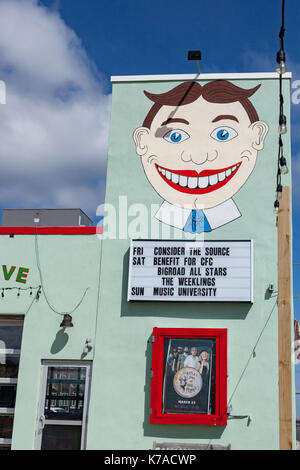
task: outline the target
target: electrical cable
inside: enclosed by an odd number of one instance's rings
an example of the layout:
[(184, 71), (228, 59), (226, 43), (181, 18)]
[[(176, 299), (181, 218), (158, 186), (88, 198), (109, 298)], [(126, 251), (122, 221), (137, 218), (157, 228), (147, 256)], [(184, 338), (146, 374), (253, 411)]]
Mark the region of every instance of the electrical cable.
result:
[(38, 286), (30, 286), (25, 288), (19, 287), (1, 287), (0, 285), (0, 290), (14, 290), (14, 289), (18, 290), (22, 290), (26, 291), (27, 290), (38, 289), (42, 286), (40, 285)]
[[(67, 313), (66, 312), (62, 312), (55, 309), (49, 300), (45, 288), (40, 261), (39, 251), (38, 244), (38, 239), (36, 227), (35, 228), (35, 248), (36, 262), (39, 274), (42, 292), (43, 292), (46, 302), (51, 310), (55, 313), (59, 315), (63, 316)], [(81, 305), (89, 288), (86, 288), (80, 300), (75, 306), (72, 310), (67, 312), (70, 315)]]
[[(237, 381), (233, 391), (227, 402), (227, 408), (230, 407), (233, 398), (239, 386), (252, 358), (255, 357), (256, 353), (256, 349), (271, 318), (275, 309), (275, 307), (277, 304), (278, 300), (276, 299), (268, 317), (267, 318), (265, 323), (262, 328), (256, 341), (247, 360), (243, 370), (242, 371)], [(243, 415), (244, 417), (248, 417), (248, 415)]]
[(283, 154), (283, 145), (282, 134), (285, 134), (287, 132), (286, 125), (286, 117), (284, 114), (284, 104), (282, 75), (286, 72), (285, 59), (284, 43), (285, 27), (285, 0), (282, 0), (281, 17), (282, 21), (280, 30), (279, 34), (280, 42), (280, 49), (277, 53), (276, 59), (278, 64), (276, 70), (279, 75), (279, 143), (277, 165), (276, 188), (276, 199), (274, 203), (274, 211), (277, 215), (279, 208), (280, 203), (278, 199), (282, 196), (282, 186), (281, 175), (287, 173), (288, 171), (286, 164), (286, 160)]
[(1, 295), (2, 299), (5, 297), (4, 292), (10, 290), (18, 290), (18, 292), (17, 296), (19, 297), (20, 295), (20, 291), (25, 291), (30, 290), (30, 295), (31, 297), (33, 293), (34, 292), (32, 291), (37, 289), (37, 292), (35, 296), (36, 299), (39, 299), (39, 297), (41, 289), (41, 285), (37, 286), (29, 286), (25, 288), (23, 287), (0, 287)]
[[(274, 210), (277, 214), (279, 207), (278, 197), (280, 197), (282, 192), (281, 175), (287, 173), (286, 161), (283, 155), (283, 143), (281, 135), (286, 132), (286, 117), (284, 114), (284, 99), (282, 89), (282, 74), (285, 73), (285, 57), (284, 46), (285, 24), (285, 0), (282, 0), (282, 7), (281, 12), (282, 22), (279, 34), (280, 42), (280, 50), (277, 54), (277, 60), (278, 66), (277, 70), (279, 74), (279, 139), (278, 160), (276, 180), (276, 190), (277, 196), (274, 205)], [(262, 336), (264, 331), (268, 324), (274, 311), (277, 299), (259, 335), (248, 359), (246, 362), (245, 366), (240, 375), (233, 391), (227, 403), (227, 409), (230, 407), (232, 400), (239, 386), (251, 360), (255, 354), (255, 350)], [(251, 415), (231, 415), (229, 412), (227, 415), (228, 419), (243, 419), (247, 418), (251, 420)], [(207, 449), (209, 449), (212, 441), (210, 438)]]

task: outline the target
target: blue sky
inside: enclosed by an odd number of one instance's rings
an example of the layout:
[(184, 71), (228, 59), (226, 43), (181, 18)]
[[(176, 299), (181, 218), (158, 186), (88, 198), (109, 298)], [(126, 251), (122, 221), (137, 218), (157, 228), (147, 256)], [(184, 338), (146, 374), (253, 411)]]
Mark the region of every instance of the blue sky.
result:
[[(0, 158), (2, 170), (0, 177), (0, 199), (2, 207), (82, 207), (94, 220), (97, 205), (103, 203), (111, 90), (110, 75), (196, 73), (195, 64), (187, 61), (187, 50), (202, 49), (201, 72), (269, 72), (275, 70), (275, 59), (279, 44), (278, 34), (281, 22), (281, 0), (215, 0), (215, 2), (171, 0), (0, 0), (0, 78), (6, 82), (8, 104), (0, 107), (1, 122), (7, 123), (0, 129)], [(293, 221), (294, 263), (300, 263), (300, 245), (297, 241), (300, 236), (300, 190), (297, 183), (300, 175), (300, 136), (297, 132), (300, 121), (300, 104), (291, 104), (292, 115), (293, 199)], [(285, 43), (288, 70), (293, 73), (293, 82), (300, 79), (300, 49), (299, 34), (300, 0), (286, 0), (286, 30)], [(300, 266), (294, 266), (294, 296), (300, 296)], [(295, 299), (295, 316), (300, 322), (300, 299)], [(300, 391), (300, 364), (296, 369), (296, 385)], [(300, 416), (300, 399), (296, 415)]]

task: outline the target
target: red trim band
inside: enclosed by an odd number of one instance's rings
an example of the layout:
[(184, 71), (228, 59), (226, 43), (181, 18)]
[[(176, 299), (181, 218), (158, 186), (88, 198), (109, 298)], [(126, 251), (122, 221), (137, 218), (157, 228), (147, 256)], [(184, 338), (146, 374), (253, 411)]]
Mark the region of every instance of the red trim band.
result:
[(0, 235), (8, 235), (12, 234), (23, 235), (32, 235), (36, 234), (41, 235), (88, 235), (103, 234), (103, 227), (92, 227), (87, 227), (0, 227)]

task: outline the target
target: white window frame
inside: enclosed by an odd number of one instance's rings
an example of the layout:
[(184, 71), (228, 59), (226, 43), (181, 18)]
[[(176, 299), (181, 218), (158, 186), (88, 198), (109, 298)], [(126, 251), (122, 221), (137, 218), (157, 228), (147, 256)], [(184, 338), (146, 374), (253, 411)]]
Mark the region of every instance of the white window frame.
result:
[[(40, 399), (38, 417), (37, 416), (36, 435), (35, 446), (36, 450), (41, 450), (43, 431), (45, 425), (80, 426), (81, 428), (81, 441), (80, 450), (84, 450), (86, 446), (86, 438), (87, 422), (90, 393), (90, 386), (92, 370), (92, 361), (75, 361), (65, 360), (52, 361), (44, 360), (41, 367), (42, 377), (40, 393)], [(47, 420), (44, 416), (44, 409), (46, 394), (48, 373), (49, 367), (63, 368), (74, 367), (86, 368), (86, 374), (84, 398), (83, 413), (82, 420), (79, 421), (75, 420)]]
[[(4, 316), (0, 316), (0, 326), (20, 326), (24, 327), (24, 318), (19, 316), (17, 317), (13, 316), (11, 317), (6, 315)], [(20, 357), (21, 353), (21, 349), (12, 349), (4, 348), (6, 349), (0, 348), (0, 356), (3, 355), (16, 356)], [(0, 385), (17, 385), (18, 381), (18, 378), (14, 378), (0, 377)], [(0, 416), (14, 416), (15, 408), (10, 408), (0, 407)], [(12, 439), (4, 438), (0, 438), (0, 447), (5, 446), (12, 446)]]

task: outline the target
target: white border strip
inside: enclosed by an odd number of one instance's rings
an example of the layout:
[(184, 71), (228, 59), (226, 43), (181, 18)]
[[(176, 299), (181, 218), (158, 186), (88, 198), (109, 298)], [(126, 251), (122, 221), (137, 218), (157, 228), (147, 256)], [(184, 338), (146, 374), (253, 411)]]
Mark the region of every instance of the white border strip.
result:
[(16, 385), (18, 381), (18, 379), (16, 378), (0, 378), (0, 383), (1, 385), (5, 384)]
[(4, 438), (0, 438), (0, 445), (11, 445), (12, 443), (12, 439)]
[(83, 422), (80, 420), (64, 420), (46, 419), (45, 421), (45, 425), (55, 425), (72, 426), (82, 426)]
[(0, 349), (0, 355), (4, 355), (5, 357), (5, 355), (14, 356), (20, 356), (21, 350), (19, 349)]
[(16, 408), (0, 408), (0, 415), (14, 415), (15, 409)]
[[(279, 77), (278, 72), (265, 72), (263, 73), (235, 73), (203, 74), (181, 74), (159, 75), (143, 75), (121, 76), (111, 76), (111, 82), (133, 82), (140, 81), (138, 82), (147, 81), (166, 81), (189, 80), (201, 80), (224, 79), (267, 79), (278, 79)], [(288, 72), (283, 75), (283, 79), (292, 79), (292, 72)]]

